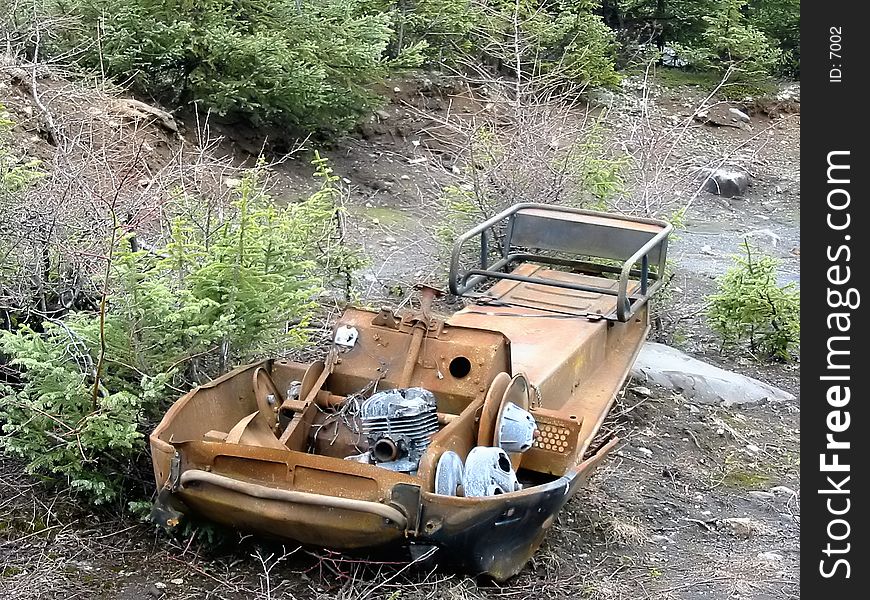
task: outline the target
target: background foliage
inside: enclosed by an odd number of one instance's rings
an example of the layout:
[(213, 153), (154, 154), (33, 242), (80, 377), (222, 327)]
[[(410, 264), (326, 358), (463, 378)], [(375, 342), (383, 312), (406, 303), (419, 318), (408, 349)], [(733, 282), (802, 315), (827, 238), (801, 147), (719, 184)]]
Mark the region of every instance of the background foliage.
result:
[[(620, 82), (615, 64), (619, 45), (672, 48), (695, 69), (723, 71), (733, 66), (745, 78), (771, 73), (796, 75), (799, 71), (799, 2), (766, 0), (249, 0), (38, 0), (36, 10), (20, 6), (2, 19), (10, 45), (21, 44), (44, 55), (65, 55), (173, 108), (197, 104), (225, 116), (304, 132), (339, 133), (346, 130), (381, 101), (373, 89), (392, 70), (426, 65), (434, 69), (463, 70), (470, 65), (486, 65), (503, 75), (548, 73), (573, 85), (608, 86)], [(41, 21), (53, 24), (36, 37), (33, 30)]]
[(0, 448), (26, 459), (28, 472), (65, 476), (71, 488), (100, 503), (116, 499), (144, 448), (144, 432), (150, 429), (172, 400), (190, 386), (258, 356), (277, 353), (306, 342), (308, 325), (317, 312), (317, 297), (335, 277), (341, 279), (359, 263), (354, 251), (336, 241), (337, 179), (319, 157), (314, 161), (322, 186), (304, 202), (278, 205), (264, 189), (262, 167), (251, 171), (239, 181), (232, 203), (220, 218), (207, 212), (208, 203), (179, 194), (167, 241), (153, 250), (131, 250), (130, 236), (119, 236), (111, 264), (105, 315), (84, 311), (12, 331), (0, 331), (0, 351), (19, 372), (19, 377), (0, 386)]

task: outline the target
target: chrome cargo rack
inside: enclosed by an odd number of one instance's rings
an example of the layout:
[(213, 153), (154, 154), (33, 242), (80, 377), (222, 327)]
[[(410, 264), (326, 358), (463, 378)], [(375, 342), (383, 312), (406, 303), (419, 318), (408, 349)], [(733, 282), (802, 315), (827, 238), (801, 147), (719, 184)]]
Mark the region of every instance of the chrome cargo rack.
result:
[[(488, 280), (506, 279), (527, 283), (616, 296), (615, 310), (602, 318), (624, 322), (630, 319), (664, 283), (668, 238), (673, 226), (663, 220), (633, 217), (566, 207), (532, 203), (519, 203), (471, 229), (457, 238), (453, 247), (449, 276), (449, 289), (454, 295), (467, 296)], [(536, 263), (566, 267), (585, 273), (600, 275), (619, 273), (618, 286), (597, 286), (516, 274), (510, 271), (517, 263)], [(472, 238), (480, 236), (480, 255), (478, 268), (462, 269), (460, 265), (464, 244)], [(500, 258), (491, 264), (491, 240), (500, 246)], [(629, 284), (633, 279), (637, 284), (630, 293)]]

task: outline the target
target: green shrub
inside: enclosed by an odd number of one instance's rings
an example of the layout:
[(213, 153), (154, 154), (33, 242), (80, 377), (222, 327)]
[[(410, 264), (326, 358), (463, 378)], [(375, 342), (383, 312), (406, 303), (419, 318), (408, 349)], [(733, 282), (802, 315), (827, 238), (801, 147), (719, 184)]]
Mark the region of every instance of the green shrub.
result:
[[(67, 11), (78, 17), (87, 33), (100, 41), (82, 48), (82, 61), (123, 81), (130, 81), (136, 90), (175, 105), (196, 102), (221, 114), (245, 118), (253, 122), (286, 126), (302, 130), (343, 131), (378, 101), (366, 87), (386, 74), (384, 52), (392, 33), (388, 14), (367, 13), (364, 0), (214, 0), (165, 2), (152, 0), (73, 0)], [(80, 34), (72, 34), (60, 44), (68, 49), (80, 47)]]
[(737, 264), (718, 279), (718, 292), (710, 296), (707, 317), (712, 330), (718, 334), (726, 347), (743, 343), (748, 345), (750, 352), (758, 359), (775, 358), (788, 361), (799, 350), (800, 330), (800, 294), (792, 283), (782, 286), (778, 285), (776, 279), (777, 260), (769, 256), (753, 256), (749, 243), (744, 243), (746, 255), (735, 259)]
[(746, 11), (749, 23), (762, 32), (772, 41), (776, 43), (781, 53), (776, 71), (791, 76), (799, 75), (800, 67), (800, 0), (749, 0)]
[(28, 460), (27, 472), (64, 476), (71, 490), (83, 493), (97, 503), (108, 501), (117, 494), (120, 482), (129, 471), (142, 449), (144, 437), (139, 428), (143, 420), (142, 391), (132, 392), (130, 384), (109, 390), (101, 386), (95, 399), (90, 374), (94, 363), (91, 350), (71, 327), (51, 322), (45, 324), (41, 334), (25, 327), (15, 332), (0, 331), (0, 352), (12, 358), (8, 362), (22, 372), (21, 385), (0, 385), (0, 449)]
[(171, 401), (187, 387), (240, 363), (306, 342), (308, 325), (315, 314), (317, 296), (336, 279), (345, 277), (359, 263), (355, 253), (335, 239), (336, 178), (319, 157), (314, 161), (323, 186), (305, 201), (279, 206), (265, 191), (258, 168), (240, 180), (232, 204), (221, 218), (201, 208), (209, 203), (180, 196), (167, 243), (152, 251), (131, 251), (128, 237), (121, 237), (114, 253), (104, 321), (98, 314), (82, 312), (44, 323), (40, 332), (27, 327), (0, 333), (0, 350), (20, 372), (20, 381), (0, 386), (0, 448), (26, 459), (28, 472), (66, 476), (69, 486), (99, 504), (116, 499), (144, 446), (144, 436)]

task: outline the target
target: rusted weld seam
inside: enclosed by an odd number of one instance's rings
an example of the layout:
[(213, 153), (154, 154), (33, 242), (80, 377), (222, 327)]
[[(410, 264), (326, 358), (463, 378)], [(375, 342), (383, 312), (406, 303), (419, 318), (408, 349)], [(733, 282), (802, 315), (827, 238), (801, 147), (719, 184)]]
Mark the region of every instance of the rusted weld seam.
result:
[(407, 518), (402, 512), (390, 506), (381, 503), (323, 495), (305, 492), (279, 489), (237, 480), (232, 478), (213, 473), (197, 470), (188, 470), (181, 474), (180, 482), (183, 487), (191, 483), (205, 483), (257, 498), (282, 501), (301, 504), (356, 511), (376, 515), (392, 521), (402, 529), (407, 528)]

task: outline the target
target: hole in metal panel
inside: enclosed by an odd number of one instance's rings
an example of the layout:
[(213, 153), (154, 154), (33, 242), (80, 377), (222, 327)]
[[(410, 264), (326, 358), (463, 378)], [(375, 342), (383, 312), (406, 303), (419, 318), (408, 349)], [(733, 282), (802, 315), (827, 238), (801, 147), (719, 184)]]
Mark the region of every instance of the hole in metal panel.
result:
[(450, 361), (449, 367), (449, 371), (452, 376), (457, 379), (461, 379), (467, 376), (471, 370), (471, 363), (469, 359), (463, 356), (459, 356)]

